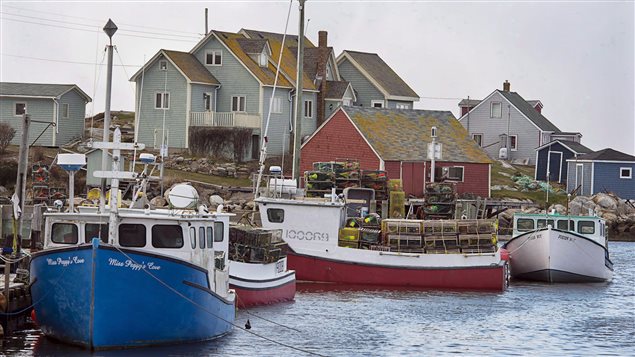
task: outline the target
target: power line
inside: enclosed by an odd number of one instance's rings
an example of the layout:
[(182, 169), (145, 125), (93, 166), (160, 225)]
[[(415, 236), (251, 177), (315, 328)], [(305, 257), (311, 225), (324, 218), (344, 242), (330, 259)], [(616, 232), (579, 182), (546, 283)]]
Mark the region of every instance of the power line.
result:
[[(74, 22), (63, 21), (31, 16), (17, 14), (0, 11), (0, 14), (21, 17), (31, 19), (40, 20), (58, 23), (74, 25), (84, 26), (101, 30), (100, 26), (96, 25), (91, 25)], [(147, 34), (160, 35), (177, 37), (188, 38), (194, 38), (198, 39), (199, 37), (188, 35), (175, 35), (166, 33), (152, 32), (134, 30), (130, 30), (123, 28), (119, 30), (126, 32), (142, 33)]]
[[(101, 31), (98, 29), (93, 30), (64, 26), (27, 21), (3, 17), (5, 21), (8, 20), (16, 22), (46, 26), (81, 31), (94, 33), (99, 32)], [(118, 36), (134, 37), (139, 38), (151, 39), (160, 40), (166, 40), (180, 42), (186, 42), (193, 43), (199, 41), (193, 40), (183, 40), (171, 38), (160, 37), (144, 36), (128, 34), (118, 34)]]
[[(61, 17), (82, 19), (83, 20), (89, 20), (97, 22), (103, 21), (102, 20), (70, 15), (44, 11), (38, 10), (28, 9), (19, 7), (11, 6), (3, 4), (2, 6), (6, 8), (10, 8), (23, 11), (40, 13), (59, 16)], [(121, 25), (140, 28), (146, 28), (150, 29), (167, 31), (193, 35), (197, 35), (201, 36), (205, 34), (203, 34), (178, 30), (163, 28), (147, 26), (138, 25), (134, 24), (128, 24), (122, 23)]]
[[(2, 53), (0, 55), (4, 56), (29, 59), (45, 61), (49, 62), (66, 63), (74, 64), (91, 65), (105, 66), (106, 64), (102, 63), (84, 62), (64, 60), (58, 60), (46, 58), (31, 57), (29, 56), (17, 55)], [(122, 67), (141, 67), (141, 65), (128, 65), (122, 64), (118, 65), (113, 63), (113, 66)]]

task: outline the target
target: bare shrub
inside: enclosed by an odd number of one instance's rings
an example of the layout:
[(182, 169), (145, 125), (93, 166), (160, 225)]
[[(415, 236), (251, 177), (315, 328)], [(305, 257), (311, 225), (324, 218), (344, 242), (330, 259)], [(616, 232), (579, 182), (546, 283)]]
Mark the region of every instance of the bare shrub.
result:
[(0, 154), (4, 154), (6, 149), (14, 137), (15, 136), (16, 130), (7, 123), (0, 123)]

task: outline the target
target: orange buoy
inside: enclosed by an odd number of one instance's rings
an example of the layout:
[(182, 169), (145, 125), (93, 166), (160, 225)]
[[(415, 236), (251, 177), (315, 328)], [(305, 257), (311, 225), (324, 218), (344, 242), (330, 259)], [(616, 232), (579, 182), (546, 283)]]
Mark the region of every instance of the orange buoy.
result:
[(32, 309), (31, 316), (30, 316), (32, 321), (37, 324), (36, 315), (35, 309)]
[(501, 259), (505, 261), (509, 261), (510, 257), (509, 251), (508, 250), (504, 248), (500, 248), (500, 253)]

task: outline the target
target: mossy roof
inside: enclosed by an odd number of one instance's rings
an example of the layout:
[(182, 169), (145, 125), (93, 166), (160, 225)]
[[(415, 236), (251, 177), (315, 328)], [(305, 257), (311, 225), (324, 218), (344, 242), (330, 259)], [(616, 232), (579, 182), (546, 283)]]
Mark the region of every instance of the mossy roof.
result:
[(197, 59), (194, 55), (186, 52), (167, 50), (162, 50), (167, 57), (193, 82), (210, 84), (215, 85), (219, 85), (220, 83)]
[(344, 107), (342, 108), (365, 138), (384, 161), (427, 161), (427, 147), (431, 140), (430, 133), (433, 126), (437, 126), (437, 142), (442, 143), (442, 158), (438, 161), (473, 163), (492, 163), (492, 161), (474, 140), (470, 139), (467, 131), (458, 121), (450, 111), (414, 110), (353, 107)]

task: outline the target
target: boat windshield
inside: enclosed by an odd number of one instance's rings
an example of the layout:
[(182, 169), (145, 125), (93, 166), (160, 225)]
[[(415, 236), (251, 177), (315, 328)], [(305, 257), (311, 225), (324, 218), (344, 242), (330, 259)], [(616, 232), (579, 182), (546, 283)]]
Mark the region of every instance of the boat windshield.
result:
[(516, 223), (517, 230), (520, 231), (529, 231), (534, 230), (534, 220), (530, 218), (519, 218)]
[(578, 233), (585, 234), (594, 234), (595, 232), (595, 223), (592, 221), (578, 221)]
[(76, 225), (71, 223), (54, 223), (52, 226), (52, 230), (51, 239), (53, 243), (64, 244), (78, 244), (78, 229)]
[(552, 219), (547, 219), (549, 220), (543, 219), (538, 219), (537, 222), (537, 228), (539, 229), (544, 228), (550, 225), (551, 227), (555, 227), (554, 220)]

